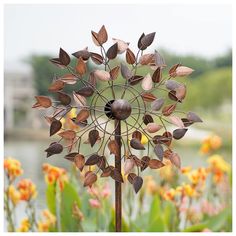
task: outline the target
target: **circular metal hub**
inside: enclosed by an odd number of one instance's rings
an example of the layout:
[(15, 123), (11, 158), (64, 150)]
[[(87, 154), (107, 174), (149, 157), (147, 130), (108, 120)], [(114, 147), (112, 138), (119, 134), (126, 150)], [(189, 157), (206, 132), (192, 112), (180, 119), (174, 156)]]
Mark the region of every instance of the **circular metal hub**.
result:
[(131, 106), (128, 101), (127, 101), (123, 99), (118, 99), (114, 101), (111, 105), (111, 113), (114, 118), (118, 120), (123, 120), (127, 119), (130, 115), (132, 110), (131, 107)]

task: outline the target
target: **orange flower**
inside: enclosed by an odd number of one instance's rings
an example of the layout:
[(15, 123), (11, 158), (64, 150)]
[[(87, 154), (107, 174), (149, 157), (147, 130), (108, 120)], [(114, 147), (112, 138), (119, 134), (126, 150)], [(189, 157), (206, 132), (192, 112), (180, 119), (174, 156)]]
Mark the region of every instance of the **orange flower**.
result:
[(21, 195), (19, 191), (15, 189), (16, 188), (12, 185), (9, 185), (7, 192), (8, 190), (8, 196), (11, 201), (15, 207), (16, 204), (17, 206), (17, 204), (20, 200), (21, 199)]
[(25, 201), (29, 201), (37, 196), (37, 193), (35, 184), (29, 179), (22, 179), (18, 184), (18, 189), (20, 193), (20, 199)]
[(4, 169), (7, 175), (10, 179), (12, 181), (17, 177), (23, 174), (23, 169), (21, 167), (21, 163), (17, 160), (10, 157), (8, 157), (8, 158), (4, 160)]
[(55, 226), (56, 222), (56, 217), (48, 210), (46, 209), (42, 211), (43, 220), (39, 221), (38, 220), (37, 228), (38, 226), (38, 231), (41, 232), (46, 232), (50, 231), (51, 228)]
[(16, 230), (19, 232), (28, 232), (30, 227), (30, 222), (28, 218), (24, 218), (21, 222), (21, 224), (19, 228), (19, 229)]
[(53, 166), (49, 164), (45, 163), (42, 167), (43, 171), (45, 174), (45, 180), (47, 184), (53, 184), (58, 183), (61, 191), (62, 190), (63, 190), (65, 183), (68, 182), (68, 177), (65, 169)]
[(221, 137), (220, 137), (216, 135), (210, 135), (210, 136), (204, 139), (201, 147), (200, 152), (204, 154), (207, 154), (215, 150), (219, 149), (222, 145), (222, 141)]

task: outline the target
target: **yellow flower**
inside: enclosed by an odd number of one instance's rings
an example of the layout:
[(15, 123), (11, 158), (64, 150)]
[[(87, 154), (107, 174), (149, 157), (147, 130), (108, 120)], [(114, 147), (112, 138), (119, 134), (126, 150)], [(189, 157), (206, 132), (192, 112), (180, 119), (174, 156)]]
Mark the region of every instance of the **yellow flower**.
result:
[(34, 198), (36, 198), (37, 194), (36, 187), (34, 183), (29, 179), (23, 179), (18, 183), (18, 187), (17, 187), (20, 193), (20, 199), (25, 201), (29, 201)]
[(192, 185), (188, 184), (183, 184), (182, 186), (183, 192), (184, 194), (190, 197), (192, 197), (196, 196), (197, 193), (195, 189)]
[(177, 193), (175, 189), (173, 188), (170, 189), (163, 194), (163, 198), (166, 200), (173, 201)]
[(18, 205), (16, 204), (20, 201), (21, 197), (20, 192), (18, 190), (17, 191), (13, 185), (10, 185), (8, 188), (8, 196), (11, 201), (12, 201), (13, 205)]
[(21, 163), (17, 160), (10, 157), (8, 157), (8, 158), (4, 160), (4, 169), (7, 175), (10, 179), (10, 180), (14, 180), (17, 177), (23, 174), (23, 169), (21, 167)]
[(220, 137), (216, 135), (211, 135), (209, 136), (203, 140), (202, 147), (201, 145), (200, 151), (201, 153), (206, 154), (207, 154), (215, 150), (219, 149), (222, 145), (222, 141), (221, 137)]
[(207, 170), (204, 168), (202, 167), (195, 170), (190, 171), (192, 172), (187, 173), (187, 175), (192, 184), (198, 185), (196, 184), (201, 184), (205, 183), (205, 182), (207, 175)]
[(16, 230), (19, 232), (28, 232), (30, 227), (30, 222), (28, 218), (24, 218), (21, 222), (20, 227)]
[(184, 174), (188, 174), (192, 169), (192, 167), (190, 166), (185, 166), (187, 167), (182, 167), (181, 169), (181, 173)]
[(174, 174), (174, 170), (170, 161), (171, 160), (164, 160), (164, 162), (165, 166), (159, 169), (158, 168), (159, 175), (160, 173), (161, 178), (166, 180), (169, 181), (173, 180), (175, 172)]
[(65, 169), (61, 168), (45, 163), (42, 167), (43, 171), (45, 174), (45, 182), (48, 184), (52, 184), (50, 185), (57, 183), (59, 184), (60, 190), (63, 190), (65, 183), (68, 182), (68, 177)]
[(229, 172), (230, 170), (231, 169), (229, 164), (224, 160), (222, 156), (218, 155), (213, 155), (209, 157), (207, 161), (210, 165), (211, 168), (218, 169), (224, 172)]
[(142, 144), (144, 145), (148, 143), (148, 139), (147, 136), (142, 134), (141, 143)]
[(43, 220), (42, 221), (38, 221), (37, 226), (39, 232), (48, 232), (51, 228), (55, 226), (56, 222), (56, 217), (47, 209), (46, 209), (42, 211)]

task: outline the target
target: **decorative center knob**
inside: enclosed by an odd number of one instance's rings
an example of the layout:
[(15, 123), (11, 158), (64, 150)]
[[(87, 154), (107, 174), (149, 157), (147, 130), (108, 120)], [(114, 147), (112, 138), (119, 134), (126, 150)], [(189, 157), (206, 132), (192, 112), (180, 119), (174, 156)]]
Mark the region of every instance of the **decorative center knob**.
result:
[(130, 116), (131, 112), (131, 106), (128, 101), (127, 101), (123, 99), (119, 99), (117, 100), (116, 100), (112, 103), (111, 108), (111, 112), (113, 117), (118, 120), (124, 120), (128, 118)]

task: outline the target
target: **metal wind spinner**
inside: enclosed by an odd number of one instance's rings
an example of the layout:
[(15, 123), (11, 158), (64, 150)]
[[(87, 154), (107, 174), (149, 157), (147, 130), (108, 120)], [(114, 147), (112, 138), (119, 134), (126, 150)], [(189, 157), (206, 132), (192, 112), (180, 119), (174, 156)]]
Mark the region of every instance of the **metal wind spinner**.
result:
[[(103, 177), (112, 177), (115, 181), (116, 231), (121, 231), (121, 185), (124, 179), (121, 173), (122, 162), (124, 162), (124, 173), (137, 194), (143, 184), (142, 173), (146, 168), (157, 169), (163, 167), (163, 158), (169, 159), (173, 165), (180, 168), (180, 156), (172, 150), (171, 144), (173, 139), (178, 140), (184, 136), (189, 126), (196, 122), (202, 122), (198, 115), (192, 112), (183, 113), (176, 108), (182, 104), (186, 94), (186, 85), (176, 81), (176, 77), (186, 76), (192, 73), (193, 69), (177, 64), (171, 67), (167, 73), (163, 72), (166, 67), (164, 60), (158, 52), (148, 53), (143, 53), (153, 42), (156, 33), (142, 34), (138, 41), (138, 48), (136, 56), (131, 50), (128, 43), (114, 38), (114, 44), (106, 50), (104, 46), (108, 39), (107, 32), (104, 26), (97, 32), (91, 31), (94, 44), (99, 47), (100, 53), (89, 52), (87, 48), (73, 53), (77, 61), (74, 67), (70, 67), (71, 61), (69, 56), (64, 50), (60, 48), (59, 57), (49, 60), (54, 64), (65, 71), (65, 75), (54, 79), (48, 90), (54, 93), (59, 98), (54, 103), (49, 97), (41, 96), (36, 96), (37, 101), (32, 107), (37, 108), (48, 108), (52, 107), (54, 111), (52, 116), (46, 118), (50, 125), (50, 137), (55, 134), (60, 136), (59, 142), (52, 142), (46, 150), (47, 157), (64, 151), (63, 141), (67, 142), (68, 153), (65, 158), (75, 163), (79, 170), (84, 172), (84, 186), (90, 186), (97, 181), (98, 176)], [(77, 108), (77, 116), (72, 118), (72, 122), (79, 127), (78, 131), (63, 128), (61, 120), (73, 108)], [(65, 86), (72, 86), (74, 89), (72, 97), (63, 91)], [(81, 145), (90, 145), (87, 150), (92, 150), (85, 154), (80, 152)], [(165, 123), (169, 123), (177, 127), (173, 132), (168, 131)], [(89, 72), (89, 65), (91, 60), (97, 67)], [(125, 61), (116, 58), (118, 54), (125, 54)], [(89, 166), (96, 166), (95, 171), (91, 171)], [(147, 143), (142, 143), (145, 136)], [(109, 156), (114, 155), (115, 161)], [(106, 150), (111, 151), (107, 156)], [(139, 150), (143, 150), (141, 156)], [(76, 85), (80, 85), (78, 90)]]

